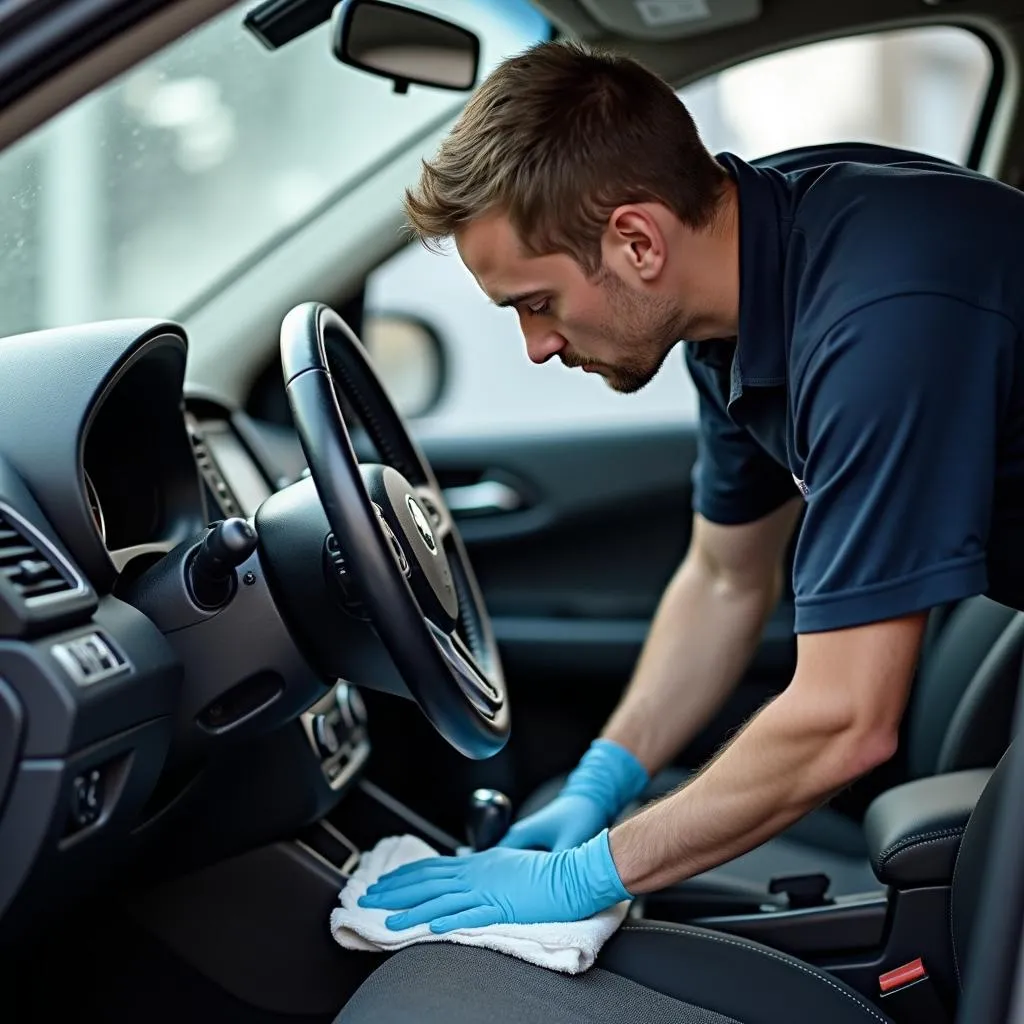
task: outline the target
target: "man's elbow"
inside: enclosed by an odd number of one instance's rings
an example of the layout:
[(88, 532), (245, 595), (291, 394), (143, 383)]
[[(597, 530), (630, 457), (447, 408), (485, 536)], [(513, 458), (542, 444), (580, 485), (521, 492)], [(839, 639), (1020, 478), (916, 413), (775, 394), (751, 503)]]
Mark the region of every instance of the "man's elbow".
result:
[[(821, 753), (819, 764), (823, 782), (830, 789), (840, 789), (888, 761), (897, 751), (899, 739), (899, 722), (881, 708), (852, 707), (844, 701), (839, 703), (828, 701), (803, 706), (809, 733), (817, 735)], [(792, 693), (793, 698), (801, 699), (799, 693)]]
[(840, 781), (840, 785), (846, 785), (884, 764), (894, 756), (898, 748), (898, 728), (887, 724), (863, 725), (855, 722), (847, 732), (842, 741), (841, 772), (845, 777)]
[(798, 666), (792, 683), (793, 705), (821, 740), (821, 764), (839, 788), (890, 760), (897, 750), (899, 729), (911, 688), (926, 617), (922, 612), (898, 618), (834, 631), (805, 634), (798, 637)]

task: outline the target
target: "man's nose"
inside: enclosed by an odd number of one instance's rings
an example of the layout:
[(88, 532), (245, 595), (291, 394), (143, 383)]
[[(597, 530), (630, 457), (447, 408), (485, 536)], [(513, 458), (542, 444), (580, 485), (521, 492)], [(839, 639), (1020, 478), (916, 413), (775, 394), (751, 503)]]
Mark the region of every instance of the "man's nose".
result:
[(524, 335), (528, 357), (536, 364), (542, 364), (565, 348), (567, 343), (560, 333), (549, 328), (535, 328), (531, 330), (524, 327)]

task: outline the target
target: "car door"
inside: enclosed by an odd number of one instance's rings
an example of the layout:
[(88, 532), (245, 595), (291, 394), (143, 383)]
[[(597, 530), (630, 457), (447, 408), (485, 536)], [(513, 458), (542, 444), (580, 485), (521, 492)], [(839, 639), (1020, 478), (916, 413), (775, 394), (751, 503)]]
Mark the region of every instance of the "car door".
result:
[[(410, 246), (376, 271), (368, 282), (366, 332), (384, 352), (382, 325), (415, 324), (436, 349), (431, 357), (391, 359), (393, 386), (430, 406), (414, 419), (417, 435), (447, 492), (491, 611), (514, 701), (513, 785), (521, 791), (572, 764), (609, 714), (629, 678), (662, 591), (688, 546), (690, 527), (691, 473), (697, 452), (696, 399), (678, 348), (649, 387), (631, 397), (612, 393), (594, 376), (527, 362), (514, 312), (492, 308), (452, 251), (438, 255)], [(721, 72), (681, 90), (709, 148), (749, 157), (795, 147), (854, 139), (910, 148), (958, 161), (966, 161), (992, 67), (989, 52), (977, 37), (962, 28), (927, 27), (805, 46)], [(795, 662), (792, 597), (788, 587), (730, 704), (680, 758), (689, 765), (704, 760), (736, 725), (789, 681)], [(801, 149), (784, 157), (784, 164), (863, 158), (863, 149)], [(943, 117), (927, 116), (938, 102)], [(416, 373), (437, 376), (431, 385)]]

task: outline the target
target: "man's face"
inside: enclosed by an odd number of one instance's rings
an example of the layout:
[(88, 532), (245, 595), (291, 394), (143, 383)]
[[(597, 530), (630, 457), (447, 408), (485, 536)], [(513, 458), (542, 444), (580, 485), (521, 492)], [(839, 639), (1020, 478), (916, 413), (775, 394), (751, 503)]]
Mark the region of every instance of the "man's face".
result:
[(482, 289), (496, 305), (516, 309), (530, 360), (540, 364), (557, 355), (565, 366), (600, 374), (611, 388), (623, 393), (638, 391), (654, 377), (671, 347), (684, 335), (686, 319), (675, 304), (660, 296), (634, 288), (606, 265), (594, 278), (588, 278), (578, 263), (568, 255), (557, 254), (535, 257), (525, 253), (515, 232), (504, 215), (492, 214), (473, 222), (457, 234), (456, 241), (461, 258)]

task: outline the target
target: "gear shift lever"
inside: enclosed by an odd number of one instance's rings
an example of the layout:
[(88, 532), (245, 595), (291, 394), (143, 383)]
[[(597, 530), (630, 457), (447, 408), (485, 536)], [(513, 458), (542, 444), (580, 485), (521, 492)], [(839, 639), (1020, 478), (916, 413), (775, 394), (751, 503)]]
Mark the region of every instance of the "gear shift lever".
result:
[(470, 847), (475, 851), (485, 850), (495, 845), (503, 836), (511, 823), (512, 807), (510, 800), (504, 793), (494, 789), (481, 788), (474, 791), (471, 796), (467, 825), (467, 836)]

